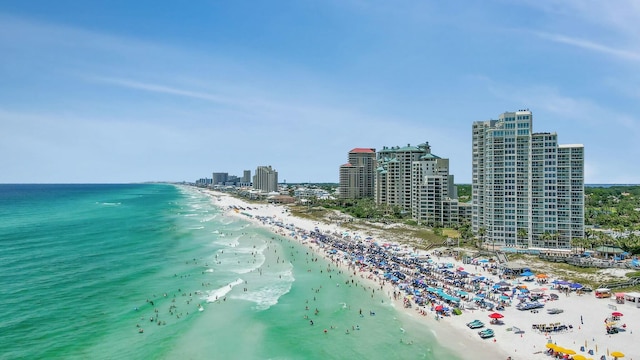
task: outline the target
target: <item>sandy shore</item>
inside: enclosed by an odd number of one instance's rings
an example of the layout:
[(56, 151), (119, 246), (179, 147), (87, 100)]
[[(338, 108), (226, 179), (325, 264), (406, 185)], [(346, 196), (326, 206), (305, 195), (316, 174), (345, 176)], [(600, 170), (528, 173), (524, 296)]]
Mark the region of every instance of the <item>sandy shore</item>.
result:
[[(404, 308), (402, 297), (394, 300), (392, 295), (394, 291), (400, 291), (393, 284), (368, 272), (360, 272), (355, 274), (365, 285), (378, 288), (384, 283), (385, 291), (391, 301), (408, 314), (432, 329), (441, 345), (451, 349), (464, 358), (472, 354), (475, 360), (505, 359), (509, 356), (513, 359), (538, 359), (551, 358), (545, 353), (546, 343), (550, 341), (566, 349), (570, 349), (587, 358), (599, 359), (604, 356), (608, 359), (613, 359), (610, 353), (619, 351), (625, 354), (625, 359), (640, 359), (639, 330), (634, 327), (640, 325), (640, 309), (632, 303), (616, 304), (615, 299), (597, 299), (591, 292), (579, 296), (574, 292), (567, 294), (551, 288), (551, 284), (539, 285), (522, 282), (522, 285), (544, 288), (547, 294), (553, 293), (559, 295), (558, 300), (549, 301), (537, 312), (517, 310), (515, 306), (517, 299), (502, 312), (504, 325), (490, 325), (488, 315), (494, 311), (478, 310), (464, 310), (460, 316), (447, 316), (436, 321), (435, 314), (429, 306)], [(216, 199), (212, 202), (228, 214), (251, 221), (261, 226), (265, 225), (255, 217), (270, 217), (310, 232), (317, 228), (323, 233), (340, 234), (348, 231), (335, 224), (321, 223), (292, 216), (288, 213), (286, 206), (259, 204), (250, 204), (226, 194), (207, 190), (202, 190)], [(439, 257), (438, 262), (453, 263), (455, 268), (462, 267), (475, 275), (498, 281), (497, 275), (493, 275), (480, 266), (466, 265), (451, 257)], [(495, 331), (495, 338), (484, 340), (477, 335), (477, 330), (470, 330), (465, 324), (478, 318)], [(618, 334), (607, 335), (604, 320), (611, 316), (613, 310), (624, 314), (615, 325), (622, 330)], [(568, 331), (548, 333), (531, 329), (532, 325), (560, 323), (569, 327)], [(309, 242), (310, 248), (331, 262), (336, 260), (325, 250)], [(281, 235), (287, 235), (282, 229), (274, 226), (266, 226), (271, 230)], [(547, 308), (563, 309), (561, 314), (547, 314)], [(230, 206), (242, 207), (248, 210), (239, 211), (229, 210)], [(554, 278), (554, 274), (548, 274), (551, 282)], [(515, 326), (523, 332), (513, 332)], [(341, 266), (348, 271), (346, 263)], [(378, 236), (377, 241), (386, 241)], [(370, 234), (360, 234), (364, 238)]]

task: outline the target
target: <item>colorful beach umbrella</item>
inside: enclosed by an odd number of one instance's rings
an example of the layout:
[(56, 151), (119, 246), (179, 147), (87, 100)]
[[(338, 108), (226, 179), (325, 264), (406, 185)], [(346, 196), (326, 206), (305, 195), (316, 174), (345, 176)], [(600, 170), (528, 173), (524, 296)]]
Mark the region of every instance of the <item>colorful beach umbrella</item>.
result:
[(547, 278), (548, 278), (548, 275), (544, 274), (545, 273), (541, 273), (536, 275), (535, 276), (535, 277), (540, 279)]
[(619, 312), (612, 312), (612, 316), (616, 317), (620, 317), (623, 316), (623, 313)]
[(611, 352), (610, 356), (614, 357), (615, 358), (620, 358), (625, 356), (624, 354), (618, 351), (613, 351), (615, 352)]
[(497, 319), (502, 318), (505, 316), (499, 313), (493, 312), (495, 313), (493, 313), (488, 316), (493, 319)]

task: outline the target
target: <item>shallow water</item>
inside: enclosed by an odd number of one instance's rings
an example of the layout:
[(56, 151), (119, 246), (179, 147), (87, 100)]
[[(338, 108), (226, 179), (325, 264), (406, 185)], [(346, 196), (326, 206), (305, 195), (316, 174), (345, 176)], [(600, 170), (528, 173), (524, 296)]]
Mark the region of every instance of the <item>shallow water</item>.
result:
[(322, 259), (317, 260), (304, 245), (272, 234), (268, 230), (222, 214), (215, 206), (215, 200), (192, 188), (167, 185), (0, 185), (0, 278), (4, 290), (0, 295), (0, 312), (5, 314), (0, 323), (1, 353), (3, 358), (136, 358), (197, 359), (209, 358), (250, 359), (392, 358), (457, 359), (450, 352), (438, 346), (430, 330), (393, 308), (386, 298), (339, 272)]

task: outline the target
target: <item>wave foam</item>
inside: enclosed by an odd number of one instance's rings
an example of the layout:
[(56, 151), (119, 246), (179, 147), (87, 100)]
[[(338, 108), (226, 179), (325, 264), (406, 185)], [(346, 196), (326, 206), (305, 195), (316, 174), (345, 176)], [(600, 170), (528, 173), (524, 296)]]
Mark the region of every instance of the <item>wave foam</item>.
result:
[(232, 290), (232, 288), (244, 282), (245, 281), (239, 278), (238, 279), (224, 286), (214, 290), (212, 290), (208, 292), (207, 293), (206, 301), (209, 302), (213, 302), (224, 296)]
[(291, 269), (290, 269), (280, 274), (282, 280), (270, 285), (265, 286), (256, 290), (247, 292), (233, 297), (235, 299), (247, 300), (255, 303), (255, 309), (259, 311), (263, 311), (268, 309), (272, 306), (277, 304), (280, 297), (288, 293), (291, 289), (294, 279)]

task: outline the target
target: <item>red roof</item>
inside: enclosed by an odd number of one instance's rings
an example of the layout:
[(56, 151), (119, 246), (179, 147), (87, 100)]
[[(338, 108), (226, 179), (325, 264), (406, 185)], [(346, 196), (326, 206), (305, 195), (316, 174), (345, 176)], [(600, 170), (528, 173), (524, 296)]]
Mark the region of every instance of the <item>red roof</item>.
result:
[(350, 153), (375, 153), (375, 149), (371, 148), (355, 148), (351, 150)]

